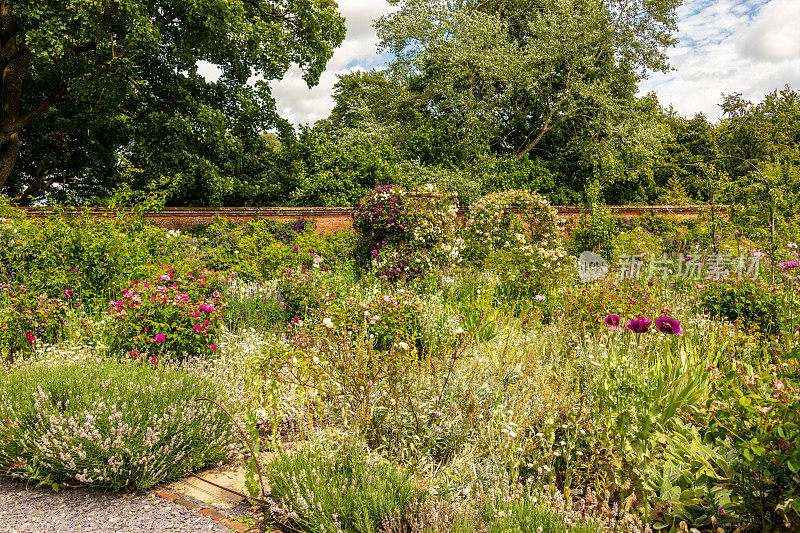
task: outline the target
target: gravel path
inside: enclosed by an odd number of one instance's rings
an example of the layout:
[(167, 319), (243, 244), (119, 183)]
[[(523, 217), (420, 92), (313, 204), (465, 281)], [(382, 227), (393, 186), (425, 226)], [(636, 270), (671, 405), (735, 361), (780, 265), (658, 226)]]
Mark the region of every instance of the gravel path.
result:
[(6, 533), (143, 532), (193, 533), (198, 532), (217, 532), (232, 533), (228, 527), (205, 516), (200, 515), (197, 510), (191, 511), (182, 506), (155, 496), (150, 492), (138, 492), (126, 494), (106, 493), (85, 489), (68, 489), (55, 494), (50, 488), (27, 487), (22, 482), (3, 480), (0, 484), (0, 532)]

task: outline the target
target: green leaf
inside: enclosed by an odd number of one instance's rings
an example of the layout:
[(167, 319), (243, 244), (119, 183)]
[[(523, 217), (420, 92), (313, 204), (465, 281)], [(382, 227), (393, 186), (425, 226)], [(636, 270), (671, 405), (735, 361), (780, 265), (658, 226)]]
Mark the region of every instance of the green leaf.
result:
[(750, 448), (746, 448), (742, 450), (742, 454), (745, 459), (749, 462), (752, 462), (754, 458), (754, 454)]
[(749, 396), (743, 396), (739, 398), (739, 404), (744, 407), (748, 407), (751, 404), (752, 400)]

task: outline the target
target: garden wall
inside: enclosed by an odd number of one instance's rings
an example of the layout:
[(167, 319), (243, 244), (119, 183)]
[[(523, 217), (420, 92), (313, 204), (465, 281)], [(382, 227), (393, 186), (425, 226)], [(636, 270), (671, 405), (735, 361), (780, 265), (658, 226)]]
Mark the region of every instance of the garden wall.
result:
[[(245, 222), (254, 218), (265, 218), (280, 221), (295, 220), (304, 217), (316, 219), (318, 231), (328, 232), (350, 227), (350, 219), (353, 209), (346, 207), (245, 207), (223, 208), (190, 208), (168, 207), (159, 212), (146, 215), (144, 219), (157, 225), (171, 229), (186, 229), (194, 226), (211, 224), (216, 217), (224, 217), (237, 222)], [(672, 216), (679, 219), (696, 218), (700, 213), (702, 206), (608, 206), (612, 216), (632, 218), (647, 215)], [(566, 218), (568, 222), (578, 219), (588, 209), (578, 206), (555, 206), (560, 216)], [(48, 208), (27, 208), (28, 215), (34, 217), (49, 217), (56, 212)], [(107, 210), (97, 209), (86, 212), (91, 216), (107, 217), (114, 213)], [(462, 208), (457, 215), (462, 221), (466, 218), (467, 210)], [(719, 213), (724, 216), (724, 207)]]

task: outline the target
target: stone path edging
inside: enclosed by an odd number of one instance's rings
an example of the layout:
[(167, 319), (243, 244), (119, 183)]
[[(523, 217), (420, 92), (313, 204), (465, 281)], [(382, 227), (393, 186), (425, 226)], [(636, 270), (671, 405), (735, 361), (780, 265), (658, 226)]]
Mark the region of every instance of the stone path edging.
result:
[(203, 507), (197, 504), (185, 499), (178, 495), (163, 489), (159, 489), (154, 492), (154, 495), (161, 498), (172, 502), (177, 505), (180, 505), (191, 511), (198, 510), (199, 514), (206, 516), (225, 525), (238, 533), (245, 533), (256, 530), (243, 523), (231, 520), (225, 516), (212, 509)]

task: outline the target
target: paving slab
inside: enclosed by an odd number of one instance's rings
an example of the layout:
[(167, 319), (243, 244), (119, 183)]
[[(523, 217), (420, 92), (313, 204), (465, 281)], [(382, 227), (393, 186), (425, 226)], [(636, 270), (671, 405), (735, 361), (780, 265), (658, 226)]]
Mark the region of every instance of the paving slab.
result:
[[(220, 509), (231, 509), (244, 502), (245, 498), (241, 496), (210, 484), (195, 477), (189, 476), (166, 486), (167, 490), (175, 494), (189, 497)], [(245, 479), (245, 472), (240, 464), (236, 463), (198, 472), (199, 476), (215, 484), (235, 491), (242, 494), (248, 494), (244, 483)]]

